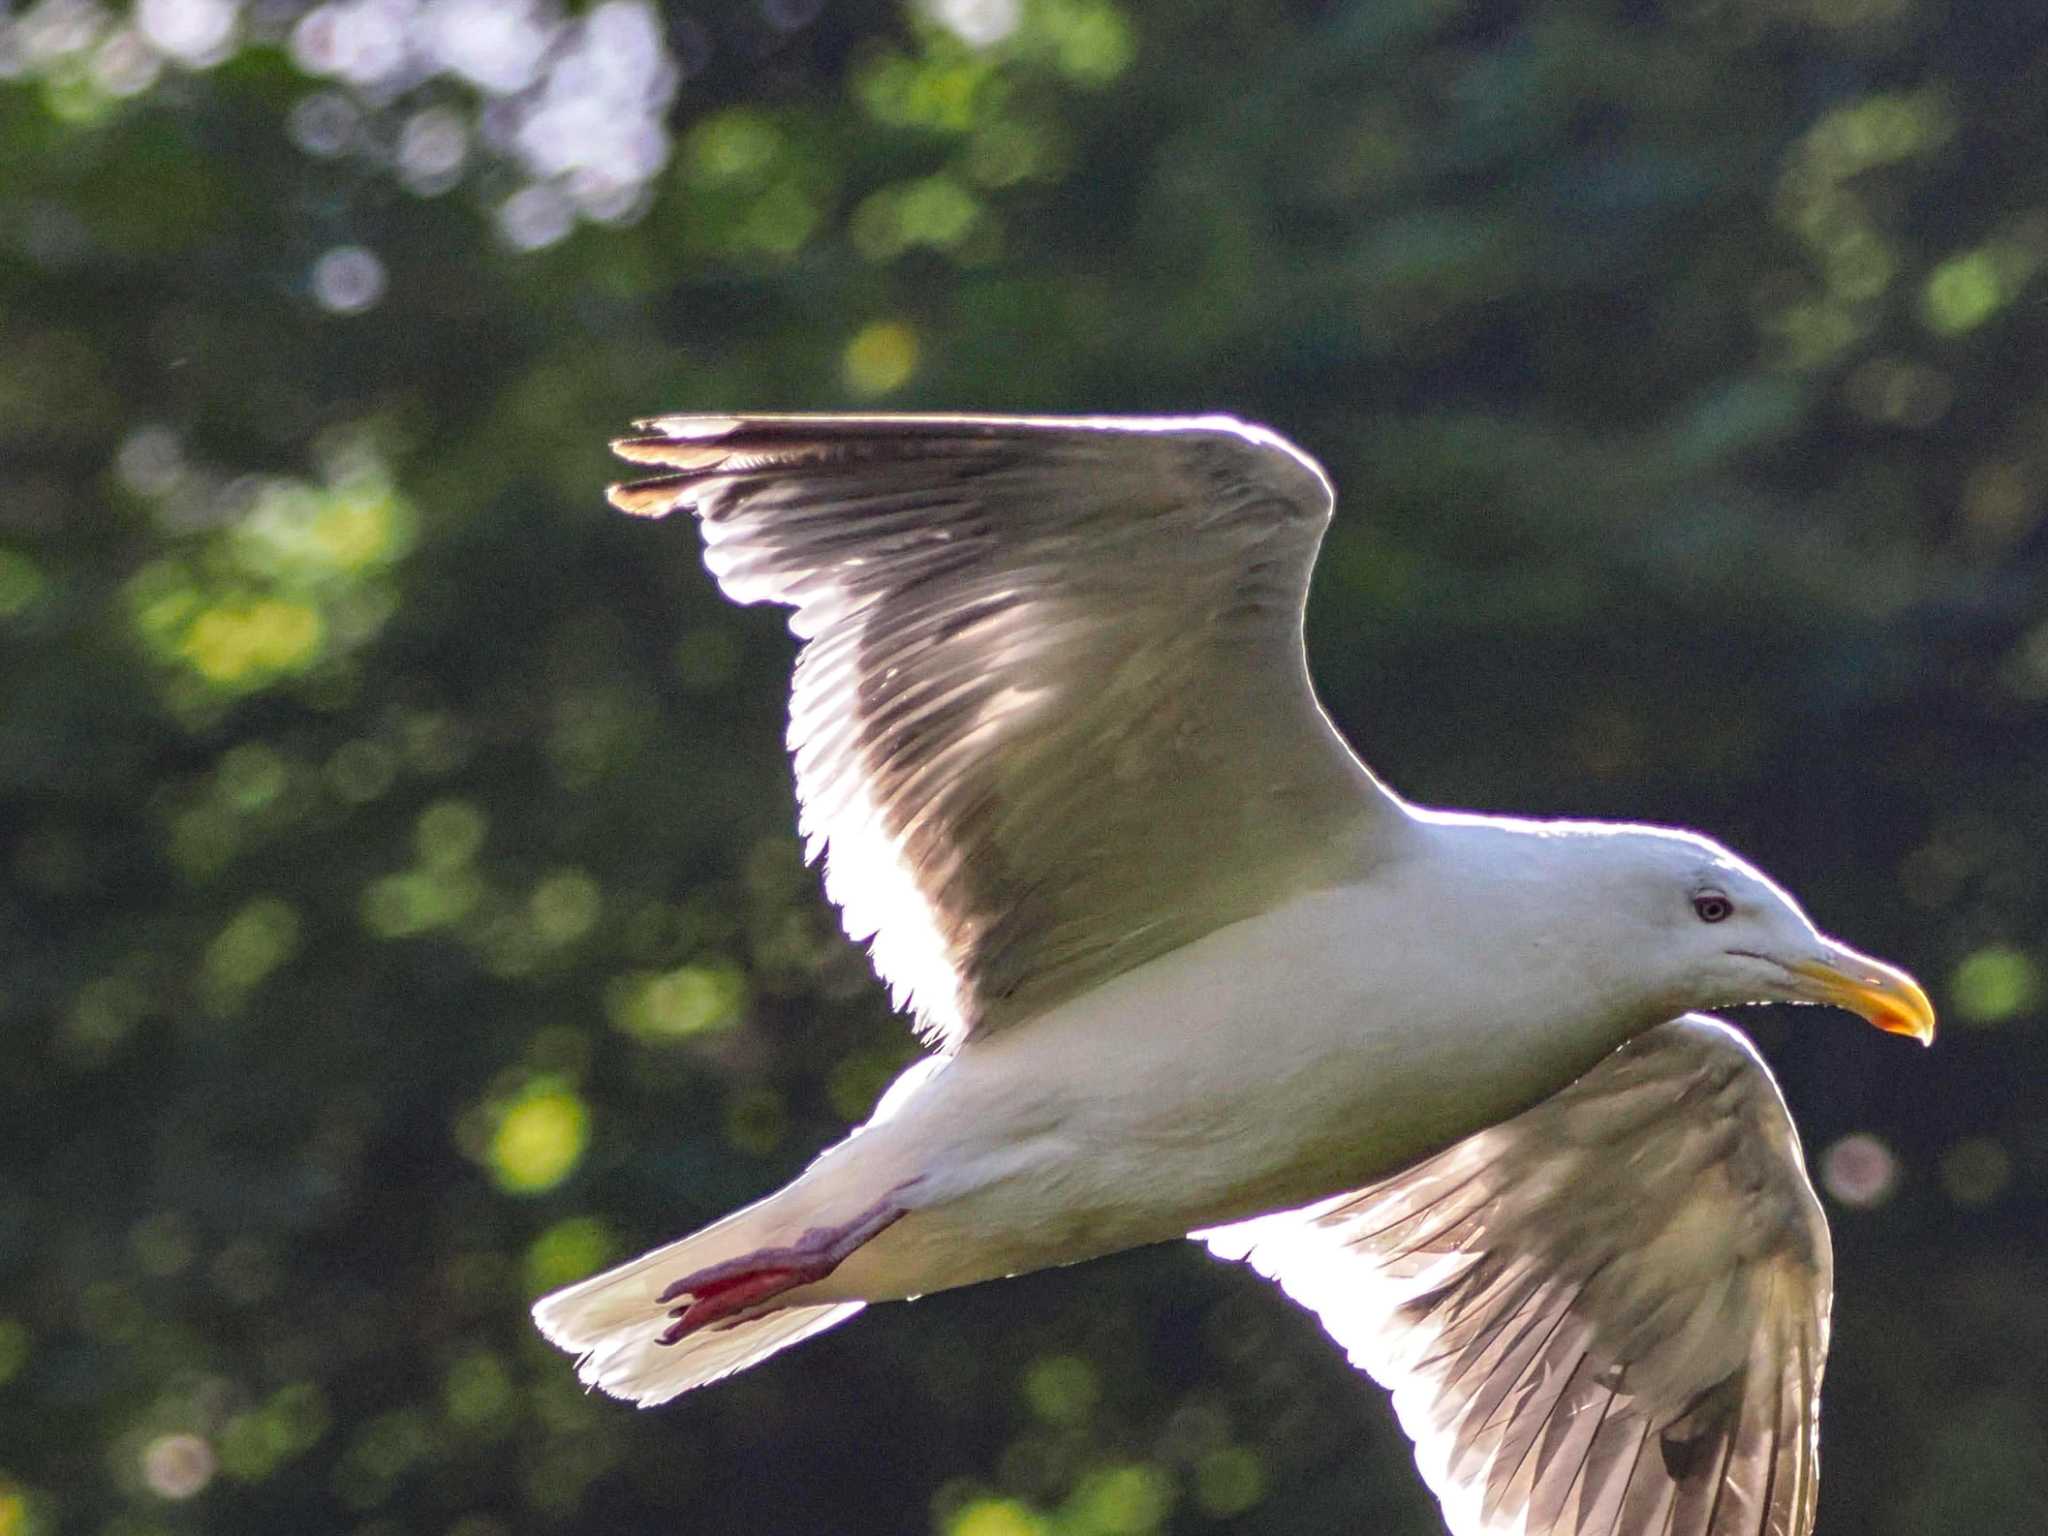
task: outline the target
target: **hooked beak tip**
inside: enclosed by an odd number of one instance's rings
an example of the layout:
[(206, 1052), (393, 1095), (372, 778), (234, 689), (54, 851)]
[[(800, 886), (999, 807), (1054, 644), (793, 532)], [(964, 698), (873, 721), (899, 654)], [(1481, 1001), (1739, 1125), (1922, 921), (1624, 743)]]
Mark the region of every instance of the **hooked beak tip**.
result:
[(1932, 1046), (1937, 1027), (1934, 1008), (1924, 989), (1904, 970), (1830, 942), (1823, 957), (1790, 965), (1789, 970), (1810, 984), (1812, 999), (1852, 1011), (1883, 1031), (1915, 1038), (1924, 1046)]

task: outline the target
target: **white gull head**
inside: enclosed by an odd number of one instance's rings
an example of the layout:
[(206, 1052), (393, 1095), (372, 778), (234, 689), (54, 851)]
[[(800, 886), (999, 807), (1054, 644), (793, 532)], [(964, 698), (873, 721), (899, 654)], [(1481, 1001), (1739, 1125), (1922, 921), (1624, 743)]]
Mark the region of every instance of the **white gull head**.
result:
[(1563, 953), (1579, 965), (1582, 996), (1599, 997), (1619, 1014), (1639, 1017), (1642, 1028), (1681, 1012), (1769, 1002), (1824, 1004), (1845, 1008), (1887, 1031), (1932, 1042), (1932, 1005), (1909, 975), (1823, 934), (1784, 887), (1723, 845), (1689, 830), (1634, 824), (1568, 820), (1548, 821), (1419, 810), (1413, 813), (1429, 859), (1456, 883), (1473, 919), (1491, 925), (1526, 965)]

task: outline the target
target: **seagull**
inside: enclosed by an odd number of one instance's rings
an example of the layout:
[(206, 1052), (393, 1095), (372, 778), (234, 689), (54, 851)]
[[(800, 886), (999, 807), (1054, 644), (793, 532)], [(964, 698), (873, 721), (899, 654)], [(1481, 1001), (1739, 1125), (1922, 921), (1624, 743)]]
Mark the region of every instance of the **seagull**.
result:
[(1818, 1401), (1833, 1295), (1830, 1239), (1785, 1101), (1747, 1038), (1698, 1010), (1768, 1001), (1833, 1005), (1930, 1044), (1933, 1006), (1910, 975), (1821, 934), (1788, 892), (1718, 843), (1688, 830), (1429, 810), (1399, 797), (1353, 754), (1315, 698), (1303, 643), (1304, 597), (1335, 494), (1317, 463), (1272, 431), (1225, 416), (673, 415), (645, 420), (614, 449), (650, 472), (609, 492), (628, 514), (695, 513), (712, 577), (734, 602), (785, 604), (800, 642), (787, 729), (806, 843), (845, 922), (932, 1050), (887, 1088), (870, 1119), (780, 1190), (694, 1234), (538, 1301), (535, 1321), (595, 1388), (649, 1406), (715, 1381), (882, 1303), (1188, 1236), (1274, 1280), (1386, 1387), (1453, 1536), (1804, 1536), (1815, 1517)]

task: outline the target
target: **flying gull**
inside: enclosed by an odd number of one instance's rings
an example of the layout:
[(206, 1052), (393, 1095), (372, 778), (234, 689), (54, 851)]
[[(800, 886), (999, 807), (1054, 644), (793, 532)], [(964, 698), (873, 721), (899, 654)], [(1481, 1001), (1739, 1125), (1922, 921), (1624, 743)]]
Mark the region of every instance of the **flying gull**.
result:
[(1668, 828), (1429, 811), (1399, 798), (1350, 752), (1313, 696), (1301, 634), (1305, 589), (1334, 496), (1320, 467), (1274, 433), (1230, 418), (682, 415), (646, 420), (616, 451), (653, 472), (610, 493), (631, 514), (695, 513), (712, 575), (733, 601), (787, 604), (800, 640), (788, 732), (806, 836), (845, 923), (935, 1050), (896, 1080), (869, 1121), (778, 1192), (684, 1239), (540, 1300), (535, 1319), (593, 1386), (646, 1405), (667, 1401), (885, 1302), (1189, 1235), (1274, 1279), (1386, 1386), (1455, 1536), (1807, 1536), (1817, 1493), (1817, 1410), (1833, 1283), (1829, 1235), (1778, 1087), (1745, 1037), (1695, 1010), (1764, 1001), (1836, 1004), (1888, 1031), (1932, 1040), (1933, 1009), (1909, 975), (1821, 935), (1785, 890), (1709, 838)]

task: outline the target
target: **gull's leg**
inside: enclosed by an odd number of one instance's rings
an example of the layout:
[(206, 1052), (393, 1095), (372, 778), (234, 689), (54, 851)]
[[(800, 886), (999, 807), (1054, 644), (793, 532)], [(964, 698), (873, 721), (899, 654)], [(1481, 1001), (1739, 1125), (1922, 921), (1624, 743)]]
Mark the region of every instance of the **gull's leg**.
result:
[(670, 1283), (656, 1299), (664, 1304), (686, 1298), (669, 1311), (673, 1321), (656, 1340), (669, 1346), (705, 1327), (723, 1321), (733, 1321), (775, 1297), (830, 1275), (850, 1254), (901, 1218), (907, 1209), (895, 1200), (898, 1190), (842, 1225), (810, 1228), (786, 1246), (761, 1249), (697, 1270)]

